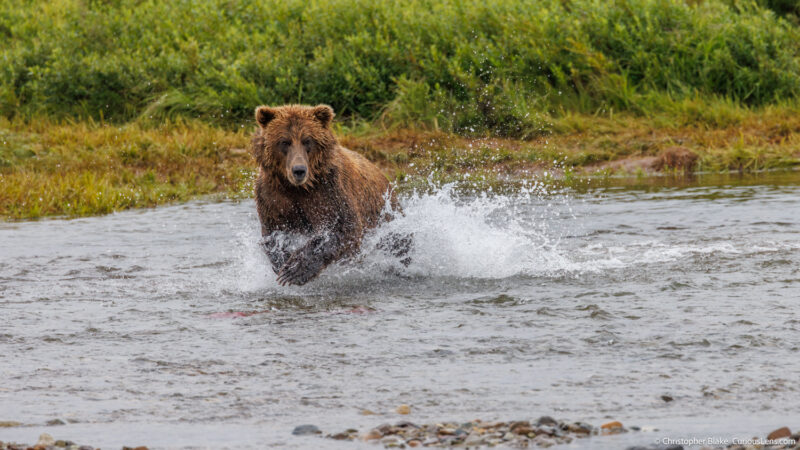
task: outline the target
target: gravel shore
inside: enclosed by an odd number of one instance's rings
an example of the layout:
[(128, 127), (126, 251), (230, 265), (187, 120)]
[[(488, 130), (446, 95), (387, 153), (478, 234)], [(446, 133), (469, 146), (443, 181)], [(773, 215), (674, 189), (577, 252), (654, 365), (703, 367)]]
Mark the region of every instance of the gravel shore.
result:
[[(508, 447), (512, 448), (547, 447), (570, 443), (576, 440), (632, 432), (655, 432), (659, 430), (651, 427), (625, 426), (620, 422), (613, 421), (596, 426), (582, 422), (572, 422), (543, 416), (533, 421), (494, 422), (478, 420), (463, 423), (447, 422), (427, 424), (417, 424), (404, 420), (393, 425), (383, 424), (365, 431), (350, 429), (338, 433), (324, 434), (314, 425), (305, 425), (295, 428), (294, 435), (321, 435), (328, 439), (372, 442), (387, 448), (442, 447), (465, 447), (469, 448), (492, 447)], [(792, 433), (787, 426), (773, 431), (766, 436), (743, 440), (730, 439), (729, 443), (721, 445), (696, 439), (665, 439), (662, 444), (629, 447), (625, 450), (680, 450), (686, 448), (699, 448), (705, 450), (767, 450), (787, 449), (800, 450), (800, 433)]]

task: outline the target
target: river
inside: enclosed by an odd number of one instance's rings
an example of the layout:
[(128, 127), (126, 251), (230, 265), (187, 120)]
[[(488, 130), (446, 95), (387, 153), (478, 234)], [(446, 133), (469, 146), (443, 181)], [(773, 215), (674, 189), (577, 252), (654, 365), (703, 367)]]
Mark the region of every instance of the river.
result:
[[(369, 448), (373, 445), (291, 436), (292, 427), (310, 422), (328, 433), (404, 420), (417, 422), (530, 419), (543, 415), (598, 424), (614, 419), (627, 425), (654, 426), (661, 431), (577, 441), (570, 448), (611, 448), (687, 436), (763, 436), (776, 427), (800, 425), (797, 376), (800, 369), (800, 172), (753, 176), (709, 176), (677, 183), (664, 179), (603, 183), (578, 189), (557, 189), (534, 183), (480, 195), (468, 195), (453, 186), (402, 196), (404, 215), (368, 236), (358, 259), (327, 268), (318, 279), (302, 287), (280, 287), (257, 246), (258, 226), (253, 202), (201, 202), (70, 220), (0, 223), (0, 420), (19, 421), (30, 426), (0, 429), (0, 439), (33, 443), (40, 432), (109, 449), (129, 444), (165, 448), (202, 447)], [(375, 242), (389, 232), (413, 232), (412, 264), (406, 267), (375, 249)], [(399, 404), (411, 405), (411, 415), (399, 416), (394, 411)], [(46, 426), (54, 418), (69, 424)]]

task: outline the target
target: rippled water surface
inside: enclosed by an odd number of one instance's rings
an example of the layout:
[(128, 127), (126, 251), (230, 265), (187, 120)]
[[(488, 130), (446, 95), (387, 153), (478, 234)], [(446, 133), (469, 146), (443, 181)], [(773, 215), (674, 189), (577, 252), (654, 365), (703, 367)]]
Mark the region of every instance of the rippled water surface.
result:
[[(405, 215), (369, 236), (358, 259), (328, 268), (320, 278), (301, 288), (281, 288), (257, 247), (258, 229), (253, 203), (196, 203), (82, 219), (0, 224), (0, 418), (37, 426), (0, 429), (0, 440), (34, 441), (46, 422), (55, 418), (76, 423), (46, 430), (55, 436), (97, 445), (206, 446), (307, 448), (314, 447), (357, 448), (364, 445), (290, 436), (293, 426), (312, 422), (328, 433), (401, 420), (392, 410), (405, 402), (413, 407), (409, 420), (530, 419), (544, 414), (598, 424), (611, 417), (630, 425), (653, 425), (673, 437), (689, 431), (762, 435), (775, 427), (800, 423), (797, 376), (800, 371), (800, 174), (751, 180), (719, 179), (676, 187), (649, 185), (552, 192), (533, 185), (507, 193), (467, 196), (447, 187), (428, 194), (403, 197)], [(406, 268), (372, 248), (381, 235), (394, 231), (414, 232), (413, 264)], [(376, 416), (360, 416), (361, 409), (376, 411)], [(663, 393), (676, 399), (664, 404)]]

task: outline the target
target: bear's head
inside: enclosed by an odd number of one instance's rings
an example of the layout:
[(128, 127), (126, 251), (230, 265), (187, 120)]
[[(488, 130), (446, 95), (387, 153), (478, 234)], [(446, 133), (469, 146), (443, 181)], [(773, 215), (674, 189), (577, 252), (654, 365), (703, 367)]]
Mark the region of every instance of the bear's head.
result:
[(334, 116), (334, 110), (328, 105), (307, 106), (299, 105), (287, 105), (278, 107), (260, 106), (255, 110), (256, 121), (260, 128), (253, 141), (253, 152), (257, 161), (262, 168), (294, 186), (308, 188), (313, 185), (324, 172), (337, 143), (330, 126)]

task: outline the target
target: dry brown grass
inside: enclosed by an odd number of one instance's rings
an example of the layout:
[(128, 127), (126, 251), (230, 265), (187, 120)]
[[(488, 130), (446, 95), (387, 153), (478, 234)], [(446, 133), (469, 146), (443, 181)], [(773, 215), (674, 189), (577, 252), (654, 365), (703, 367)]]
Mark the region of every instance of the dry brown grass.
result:
[[(365, 133), (338, 129), (342, 144), (367, 156), (384, 170), (388, 177), (404, 184), (432, 176), (439, 180), (471, 178), (514, 178), (549, 169), (572, 173), (609, 172), (639, 172), (678, 169), (713, 171), (736, 170), (749, 171), (800, 166), (800, 117), (789, 110), (775, 108), (744, 115), (722, 126), (694, 125), (674, 126), (639, 117), (604, 117), (569, 115), (554, 122), (555, 133), (527, 141), (497, 138), (469, 138), (436, 131), (368, 128)], [(155, 127), (136, 123), (121, 126), (88, 122), (56, 123), (40, 120), (24, 122), (0, 121), (0, 218), (25, 219), (56, 215), (75, 216), (101, 214), (129, 208), (153, 206), (213, 194), (235, 197), (250, 197), (255, 166), (247, 150), (251, 128), (232, 131), (199, 122), (166, 123)], [(669, 152), (676, 147), (697, 157), (682, 155), (681, 164), (671, 163)]]

